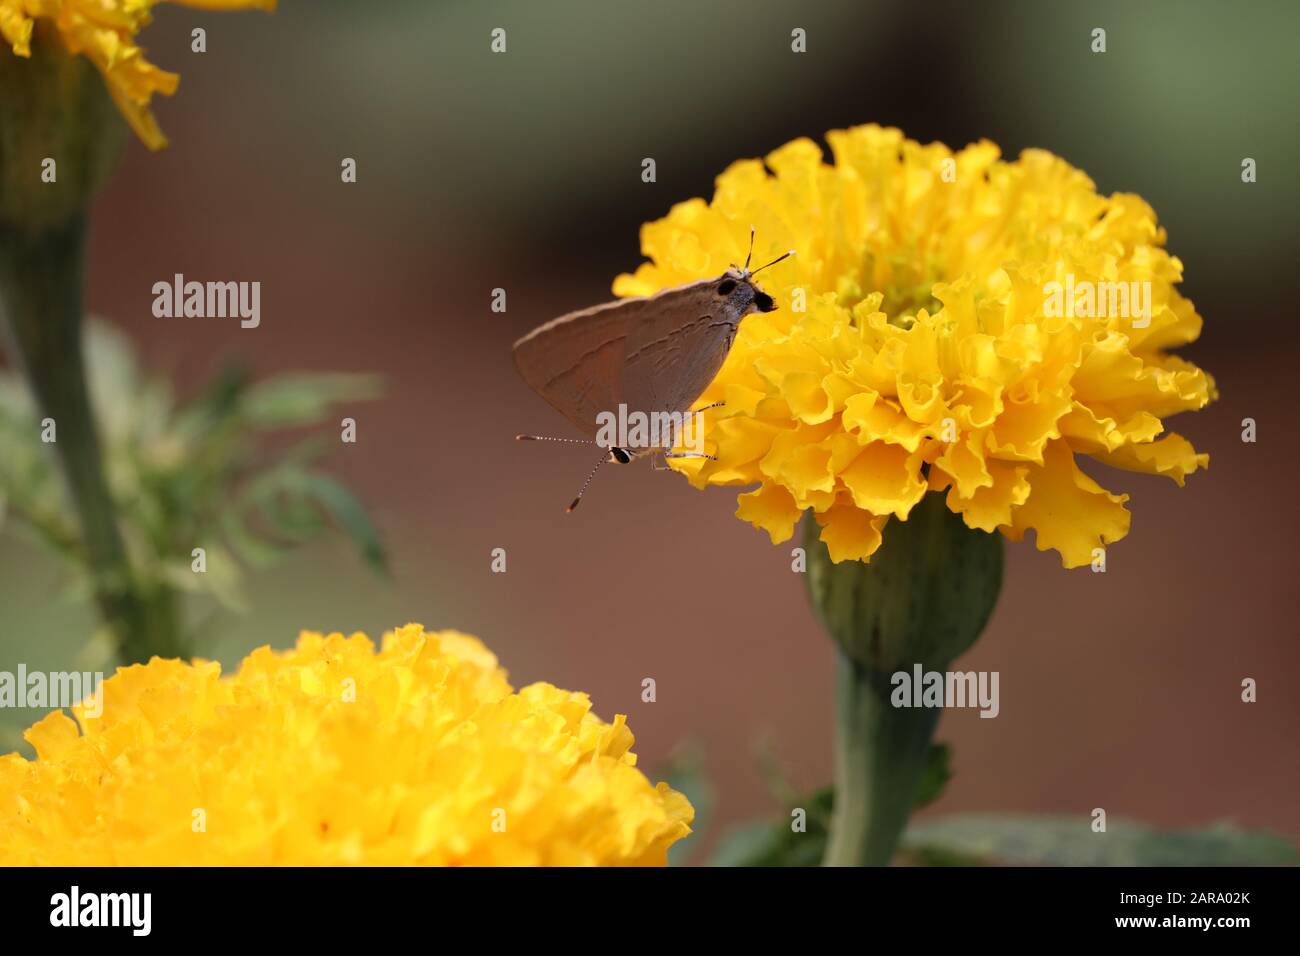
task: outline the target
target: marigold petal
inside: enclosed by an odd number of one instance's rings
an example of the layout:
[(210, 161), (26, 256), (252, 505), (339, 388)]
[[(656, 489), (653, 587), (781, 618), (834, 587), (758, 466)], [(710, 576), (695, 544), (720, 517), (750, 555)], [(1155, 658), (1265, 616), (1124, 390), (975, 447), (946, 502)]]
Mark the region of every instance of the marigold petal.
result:
[(1064, 442), (1054, 441), (1047, 446), (1043, 465), (1028, 465), (1029, 494), (1024, 503), (1013, 510), (1011, 528), (1017, 540), (1029, 528), (1036, 531), (1036, 545), (1039, 550), (1055, 549), (1061, 554), (1064, 567), (1071, 568), (1089, 564), (1094, 558), (1093, 551), (1123, 538), (1129, 531), (1131, 514), (1123, 507), (1128, 495), (1112, 495), (1076, 467), (1073, 454)]
[[(947, 502), (950, 509), (960, 514), (968, 527), (989, 532), (1011, 524), (1013, 511), (1027, 500), (1030, 492), (1030, 484), (1028, 478), (1029, 466), (992, 460), (986, 462), (990, 480), (987, 485), (975, 488), (969, 495), (962, 495), (956, 485), (948, 491)], [(932, 481), (932, 487), (947, 487), (947, 483), (936, 485)]]
[(1185, 482), (1185, 477), (1197, 470), (1208, 466), (1209, 454), (1197, 453), (1189, 441), (1174, 432), (1155, 442), (1127, 444), (1108, 452), (1097, 453), (1094, 457), (1107, 464), (1126, 470), (1163, 475), (1170, 478), (1181, 487)]
[(819, 539), (826, 545), (831, 561), (838, 563), (848, 560), (867, 560), (879, 547), (883, 540), (883, 530), (889, 519), (887, 515), (879, 516), (873, 515), (852, 504), (841, 504), (832, 507), (825, 512), (816, 514), (816, 519), (822, 529)]
[(773, 544), (784, 542), (793, 536), (794, 528), (802, 512), (789, 492), (780, 484), (765, 484), (756, 490), (739, 495), (736, 516), (767, 532)]
[(904, 519), (926, 491), (926, 481), (920, 476), (919, 463), (903, 446), (880, 442), (873, 442), (865, 447), (849, 466), (841, 470), (840, 477), (857, 507), (874, 515), (891, 514)]

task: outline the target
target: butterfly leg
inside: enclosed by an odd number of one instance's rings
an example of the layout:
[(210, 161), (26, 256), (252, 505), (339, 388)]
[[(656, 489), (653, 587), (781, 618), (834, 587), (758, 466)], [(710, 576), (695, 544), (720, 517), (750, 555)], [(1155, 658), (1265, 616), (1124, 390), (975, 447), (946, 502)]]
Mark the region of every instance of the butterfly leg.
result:
[(693, 452), (664, 452), (664, 458), (705, 458), (710, 460), (717, 461), (717, 456), (705, 453)]

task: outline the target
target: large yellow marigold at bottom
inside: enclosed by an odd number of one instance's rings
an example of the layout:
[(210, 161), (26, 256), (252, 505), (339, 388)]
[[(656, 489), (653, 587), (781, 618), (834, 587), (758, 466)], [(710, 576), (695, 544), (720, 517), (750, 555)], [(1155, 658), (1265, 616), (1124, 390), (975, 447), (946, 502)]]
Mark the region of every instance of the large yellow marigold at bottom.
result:
[(102, 717), (87, 716), (96, 708), (73, 707), (82, 729), (60, 710), (25, 732), (38, 757), (0, 756), (0, 865), (189, 865), (337, 864), (508, 865), (662, 865), (669, 845), (689, 833), (693, 810), (686, 799), (663, 783), (654, 788), (636, 766), (632, 736), (621, 714), (609, 725), (592, 714), (588, 696), (537, 682), (514, 693), (494, 655), (474, 637), (410, 625), (386, 635), (380, 653), (365, 635), (302, 633), (295, 649), (278, 654), (263, 646), (247, 657), (233, 676), (221, 678), (219, 664), (158, 659), (122, 669), (103, 683)]

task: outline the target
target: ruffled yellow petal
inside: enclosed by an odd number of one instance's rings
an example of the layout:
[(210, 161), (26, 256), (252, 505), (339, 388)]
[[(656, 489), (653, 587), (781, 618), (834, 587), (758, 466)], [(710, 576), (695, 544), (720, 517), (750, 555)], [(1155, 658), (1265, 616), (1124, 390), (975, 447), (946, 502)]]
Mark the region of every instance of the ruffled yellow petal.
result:
[(926, 484), (920, 474), (919, 464), (904, 446), (878, 441), (870, 444), (838, 475), (857, 507), (874, 515), (892, 514), (904, 519), (926, 491)]
[(1171, 434), (1162, 439), (1144, 444), (1128, 444), (1109, 452), (1100, 453), (1096, 457), (1107, 464), (1127, 470), (1167, 476), (1182, 488), (1186, 476), (1202, 468), (1208, 467), (1209, 455), (1204, 453), (1198, 454), (1190, 443), (1180, 435)]
[(23, 4), (17, 0), (0, 0), (0, 35), (18, 56), (30, 57), (30, 42), (33, 29), (33, 20), (25, 13)]
[(1090, 564), (1095, 558), (1094, 551), (1123, 538), (1129, 532), (1130, 514), (1122, 505), (1129, 499), (1127, 495), (1112, 495), (1076, 467), (1073, 454), (1064, 442), (1051, 442), (1045, 452), (1043, 466), (1028, 465), (1029, 495), (1023, 504), (1013, 509), (1009, 536), (1018, 541), (1031, 528), (1036, 531), (1036, 544), (1039, 550), (1055, 549), (1061, 554), (1064, 567), (1071, 568)]
[(801, 511), (788, 491), (780, 484), (765, 484), (757, 490), (742, 494), (738, 498), (736, 516), (767, 532), (774, 545), (789, 540), (792, 536)]
[(821, 527), (820, 540), (826, 545), (831, 559), (836, 563), (847, 560), (868, 560), (883, 542), (883, 531), (889, 516), (875, 516), (854, 505), (837, 504), (823, 513), (816, 514), (816, 519)]
[(931, 488), (941, 490), (953, 485), (946, 499), (950, 510), (960, 514), (968, 527), (991, 532), (1011, 523), (1012, 512), (1026, 501), (1029, 495), (1028, 466), (989, 460), (987, 463), (990, 481), (987, 485), (975, 488), (969, 495), (963, 495), (953, 481), (939, 467), (931, 471)]

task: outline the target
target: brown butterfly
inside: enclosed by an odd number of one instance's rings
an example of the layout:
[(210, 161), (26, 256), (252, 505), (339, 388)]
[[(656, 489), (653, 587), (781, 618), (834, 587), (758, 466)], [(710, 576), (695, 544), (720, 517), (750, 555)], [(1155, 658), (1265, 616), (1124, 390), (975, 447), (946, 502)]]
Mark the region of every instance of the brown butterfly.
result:
[(567, 510), (576, 508), (599, 467), (606, 461), (625, 464), (651, 452), (673, 457), (714, 457), (698, 452), (674, 452), (672, 440), (637, 448), (605, 445), (596, 440), (599, 431), (598, 416), (621, 407), (647, 415), (658, 413), (685, 415), (716, 376), (727, 357), (741, 321), (750, 313), (774, 311), (776, 302), (756, 285), (752, 276), (794, 254), (790, 251), (752, 272), (753, 230), (745, 267), (731, 267), (720, 276), (660, 291), (652, 296), (623, 299), (568, 314), (540, 326), (513, 345), (515, 364), (524, 381), (589, 438), (569, 439), (519, 434), (518, 439), (601, 444), (609, 450), (596, 464)]

